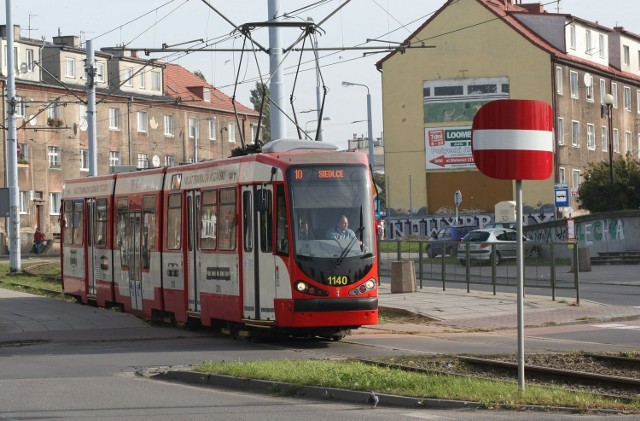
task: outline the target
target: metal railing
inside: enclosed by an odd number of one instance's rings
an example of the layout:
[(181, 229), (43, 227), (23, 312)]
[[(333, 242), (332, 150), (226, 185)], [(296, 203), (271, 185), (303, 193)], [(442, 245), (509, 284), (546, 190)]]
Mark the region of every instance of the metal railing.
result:
[[(431, 286), (441, 285), (442, 289), (446, 290), (447, 286), (465, 286), (468, 293), (474, 285), (484, 290), (490, 289), (494, 295), (500, 290), (509, 290), (517, 287), (517, 269), (514, 246), (513, 253), (503, 251), (500, 261), (496, 261), (496, 245), (492, 244), (489, 260), (478, 260), (468, 249), (458, 256), (457, 243), (442, 244), (442, 250), (452, 249), (451, 255), (442, 254), (429, 258), (426, 252), (427, 240), (413, 240), (393, 241), (387, 240), (380, 243), (380, 276), (390, 278), (392, 261), (414, 260), (417, 287), (422, 288), (427, 284)], [(534, 289), (543, 291), (550, 291), (552, 300), (556, 300), (557, 290), (574, 290), (577, 305), (580, 299), (579, 264), (579, 253), (575, 242), (562, 242), (548, 243), (526, 242), (524, 248), (524, 259), (523, 272), (525, 289)]]

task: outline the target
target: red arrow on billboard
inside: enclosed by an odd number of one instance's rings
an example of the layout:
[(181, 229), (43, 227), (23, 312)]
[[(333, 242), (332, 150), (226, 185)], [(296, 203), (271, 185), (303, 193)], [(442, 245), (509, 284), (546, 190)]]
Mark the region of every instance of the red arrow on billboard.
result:
[(497, 100), (486, 104), (479, 109), (474, 118), (472, 126), (472, 153), (477, 167), (484, 174), (492, 178), (520, 180), (544, 180), (551, 176), (553, 168), (553, 116), (551, 106), (544, 101), (530, 100)]
[(435, 158), (429, 161), (436, 165), (443, 166), (455, 164), (466, 164), (474, 162), (472, 156), (452, 157), (446, 157), (443, 155)]

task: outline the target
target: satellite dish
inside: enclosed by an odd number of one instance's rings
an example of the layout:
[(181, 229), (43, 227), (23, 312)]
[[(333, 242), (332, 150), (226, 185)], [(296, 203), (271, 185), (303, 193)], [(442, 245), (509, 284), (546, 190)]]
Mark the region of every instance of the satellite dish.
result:
[(29, 123), (32, 127), (33, 126), (37, 125), (37, 117), (34, 115), (30, 115), (28, 118)]
[(80, 130), (82, 131), (86, 131), (88, 128), (88, 124), (86, 120), (87, 119), (81, 119), (79, 126)]
[(152, 165), (155, 167), (159, 167), (160, 165), (160, 159), (158, 155), (154, 155), (152, 158)]
[(29, 67), (26, 62), (25, 64), (24, 62), (22, 63), (21, 63), (19, 67), (20, 73), (24, 74), (29, 72)]
[(589, 74), (591, 73), (586, 72), (583, 77), (583, 79), (585, 86), (591, 86), (592, 84), (593, 77)]

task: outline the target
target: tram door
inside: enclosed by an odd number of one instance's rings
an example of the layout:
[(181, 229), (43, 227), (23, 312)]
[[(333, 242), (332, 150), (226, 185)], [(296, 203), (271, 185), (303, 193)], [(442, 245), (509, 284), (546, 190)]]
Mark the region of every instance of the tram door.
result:
[(142, 231), (141, 226), (141, 211), (129, 211), (129, 231), (127, 235), (129, 239), (128, 244), (129, 250), (127, 250), (128, 258), (129, 288), (131, 303), (132, 310), (142, 310), (143, 306), (142, 301), (142, 275), (141, 236)]
[(272, 248), (273, 194), (273, 189), (271, 185), (264, 184), (257, 186), (243, 186), (242, 191), (242, 238), (243, 296), (243, 317), (250, 320), (275, 321), (275, 311), (274, 304), (276, 284), (275, 279), (275, 261)]
[(188, 311), (196, 312), (200, 312), (199, 285), (199, 273), (198, 268), (200, 267), (199, 256), (199, 236), (200, 232), (199, 228), (200, 212), (200, 192), (195, 190), (186, 191), (187, 237), (187, 262), (188, 292)]
[(95, 237), (95, 219), (97, 214), (96, 209), (96, 200), (93, 198), (89, 198), (85, 200), (87, 214), (84, 223), (86, 227), (87, 239), (86, 254), (87, 252), (87, 263), (89, 267), (87, 268), (88, 284), (88, 290), (87, 292), (89, 296), (96, 296), (96, 288), (95, 283), (98, 276), (97, 272), (100, 266), (98, 262), (96, 262), (96, 252), (95, 248), (96, 244)]

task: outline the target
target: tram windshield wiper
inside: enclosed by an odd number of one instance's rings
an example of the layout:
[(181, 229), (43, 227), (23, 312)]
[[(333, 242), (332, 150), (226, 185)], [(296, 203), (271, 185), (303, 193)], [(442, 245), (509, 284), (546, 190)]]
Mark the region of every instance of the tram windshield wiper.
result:
[(360, 226), (356, 231), (355, 233), (355, 237), (351, 239), (349, 243), (342, 252), (340, 256), (337, 259), (335, 263), (335, 267), (339, 267), (344, 259), (348, 254), (352, 248), (359, 239), (358, 235), (362, 233), (363, 232), (365, 228), (364, 226)]

